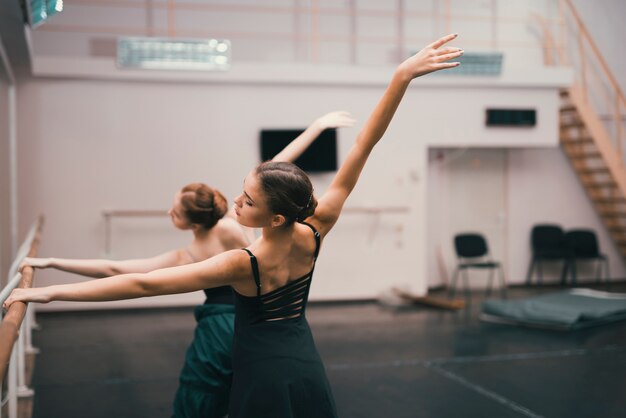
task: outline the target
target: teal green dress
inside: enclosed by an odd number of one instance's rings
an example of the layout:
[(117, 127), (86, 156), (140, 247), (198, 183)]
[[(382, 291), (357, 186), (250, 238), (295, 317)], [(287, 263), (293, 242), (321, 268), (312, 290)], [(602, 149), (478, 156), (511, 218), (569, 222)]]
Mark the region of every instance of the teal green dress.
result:
[(235, 312), (233, 301), (232, 288), (228, 287), (215, 288), (206, 290), (207, 298), (204, 304), (196, 307), (194, 312), (197, 323), (193, 340), (187, 351), (184, 364), (179, 379), (179, 386), (174, 399), (174, 418), (222, 418), (227, 414), (232, 380), (232, 352)]

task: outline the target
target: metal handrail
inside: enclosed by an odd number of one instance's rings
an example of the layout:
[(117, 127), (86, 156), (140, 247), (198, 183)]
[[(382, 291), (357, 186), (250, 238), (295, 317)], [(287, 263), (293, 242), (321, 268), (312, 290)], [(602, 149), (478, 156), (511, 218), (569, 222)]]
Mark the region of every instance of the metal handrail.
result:
[(604, 72), (619, 98), (622, 103), (626, 103), (626, 99), (615, 77), (609, 67), (603, 55), (593, 39), (572, 2), (571, 0), (564, 0), (576, 22), (582, 38), (588, 43), (595, 56), (598, 60)]
[[(593, 106), (589, 99), (590, 89), (589, 77), (595, 69), (590, 63), (598, 63), (600, 72), (594, 74), (600, 81), (608, 85), (614, 96), (609, 98), (608, 108), (613, 110), (610, 120), (614, 127), (612, 137), (614, 147), (623, 168), (626, 164), (626, 146), (622, 119), (623, 113), (626, 109), (626, 98), (616, 78), (607, 63), (603, 55), (593, 39), (571, 0), (560, 0), (562, 5), (561, 9), (563, 24), (560, 28), (563, 32), (561, 39), (568, 39), (566, 19), (565, 13), (569, 10), (569, 15), (575, 24), (574, 31), (570, 39), (576, 39), (579, 60), (571, 60), (572, 63), (579, 63), (576, 69), (578, 74), (578, 83), (586, 102)], [(604, 113), (596, 108), (596, 114)], [(570, 64), (568, 61), (561, 64)], [(564, 44), (560, 47), (564, 49)]]
[[(2, 393), (1, 386), (6, 376), (8, 384), (6, 399), (0, 399), (0, 405), (8, 404), (8, 412), (9, 418), (17, 417), (17, 396), (34, 394), (26, 385), (25, 378), (25, 363), (24, 356), (27, 349), (24, 344), (30, 344), (30, 334), (33, 323), (27, 311), (28, 307), (25, 303), (18, 302), (13, 304), (2, 317), (0, 325), (0, 394)], [(21, 272), (17, 271), (25, 256), (37, 256), (41, 233), (43, 226), (43, 217), (40, 216), (30, 229), (17, 254), (9, 270), (9, 281), (0, 293), (0, 303), (4, 302), (14, 288), (31, 288), (33, 281), (33, 268), (25, 267)], [(0, 418), (3, 410), (0, 407)]]
[[(559, 0), (560, 19), (559, 32), (559, 43), (556, 48), (556, 57), (549, 53), (544, 54), (545, 65), (560, 65), (572, 67), (576, 76), (575, 82), (569, 89), (569, 99), (576, 107), (579, 117), (585, 124), (617, 185), (616, 193), (626, 195), (626, 139), (623, 134), (626, 129), (625, 121), (626, 99), (622, 90), (606, 61), (582, 20), (571, 0)], [(554, 40), (550, 27), (541, 16), (535, 15), (543, 31), (544, 51), (552, 51)], [(572, 42), (575, 47), (568, 49), (568, 42)], [(606, 99), (604, 105), (597, 99)], [(598, 95), (604, 93), (604, 97)]]

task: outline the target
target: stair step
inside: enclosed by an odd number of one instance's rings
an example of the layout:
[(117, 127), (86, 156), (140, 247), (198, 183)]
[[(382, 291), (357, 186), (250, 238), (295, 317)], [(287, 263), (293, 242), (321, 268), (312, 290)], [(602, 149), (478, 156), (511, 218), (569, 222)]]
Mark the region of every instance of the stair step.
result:
[(576, 151), (578, 152), (569, 151), (568, 154), (571, 159), (578, 159), (597, 158), (601, 158), (601, 154), (597, 151), (585, 152)]
[(616, 181), (611, 180), (593, 181), (587, 180), (581, 180), (585, 187), (595, 189), (599, 188), (616, 187), (617, 185)]
[(567, 136), (563, 136), (560, 138), (561, 142), (562, 142), (568, 145), (576, 145), (592, 143), (594, 142), (592, 138), (590, 137), (578, 137), (574, 138)]
[(560, 124), (561, 130), (563, 130), (571, 128), (575, 128), (584, 127), (584, 122), (583, 122), (579, 120), (575, 120), (573, 121), (563, 122)]
[(579, 177), (581, 181), (585, 186), (589, 186), (593, 187), (595, 186), (610, 187), (617, 187), (617, 183), (611, 177), (604, 175), (597, 176), (593, 174), (581, 174)]
[(567, 147), (572, 150), (591, 149), (596, 149), (596, 142), (592, 138), (577, 136), (566, 139), (561, 134), (561, 146)]
[(598, 213), (613, 212), (617, 212), (626, 213), (626, 202), (622, 200), (620, 203), (620, 201), (607, 203), (608, 202), (599, 202), (595, 201), (595, 207)]
[(580, 176), (581, 180), (585, 182), (589, 182), (593, 183), (596, 182), (601, 183), (605, 182), (614, 181), (612, 177), (606, 174), (590, 173), (582, 173), (581, 171)]
[(615, 210), (611, 211), (599, 211), (599, 212), (602, 217), (609, 218), (626, 218), (626, 211), (620, 211)]
[(623, 202), (616, 201), (618, 202), (600, 202), (594, 201), (596, 209), (599, 213), (606, 212), (626, 212), (626, 202), (622, 201)]
[(569, 104), (570, 105), (565, 105), (560, 108), (560, 112), (563, 113), (571, 112), (573, 111), (577, 111), (577, 110), (576, 106)]
[(610, 172), (608, 168), (604, 167), (574, 167), (576, 171), (584, 175), (591, 174), (609, 174)]
[(622, 197), (601, 196), (591, 196), (591, 200), (597, 203), (626, 203), (626, 199)]
[(626, 224), (620, 223), (620, 222), (613, 219), (606, 219), (605, 222), (609, 230), (616, 232), (626, 232)]

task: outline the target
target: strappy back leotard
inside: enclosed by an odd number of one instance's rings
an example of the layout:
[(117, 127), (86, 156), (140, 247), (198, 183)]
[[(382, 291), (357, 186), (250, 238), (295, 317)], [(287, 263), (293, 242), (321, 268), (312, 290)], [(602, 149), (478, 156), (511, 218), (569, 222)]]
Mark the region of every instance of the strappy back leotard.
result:
[(313, 226), (305, 223), (313, 232), (316, 242), (313, 266), (310, 272), (272, 291), (264, 293), (256, 256), (246, 249), (250, 257), (253, 278), (257, 288), (257, 295), (250, 297), (235, 293), (236, 321), (233, 354), (234, 377), (228, 418), (290, 417), (295, 418), (329, 418), (336, 417), (335, 405), (325, 371), (314, 342), (305, 314), (313, 273), (320, 246), (320, 236)]

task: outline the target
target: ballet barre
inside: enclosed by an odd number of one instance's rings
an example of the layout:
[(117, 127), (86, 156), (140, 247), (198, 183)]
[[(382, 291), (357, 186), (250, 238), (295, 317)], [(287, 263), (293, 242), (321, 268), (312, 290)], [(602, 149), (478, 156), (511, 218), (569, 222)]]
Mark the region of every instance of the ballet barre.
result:
[[(0, 418), (1, 418), (6, 404), (8, 418), (18, 418), (18, 398), (26, 398), (34, 396), (34, 391), (28, 387), (26, 380), (26, 354), (32, 355), (38, 352), (32, 345), (32, 329), (36, 327), (34, 316), (34, 306), (18, 302), (11, 305), (7, 312), (2, 314), (2, 320), (0, 324), (0, 394), (4, 393), (2, 387), (6, 377), (7, 386), (5, 397), (0, 399)], [(37, 255), (44, 218), (40, 216), (33, 224), (19, 249), (9, 269), (7, 285), (0, 292), (0, 305), (8, 298), (12, 290), (16, 288), (28, 288), (32, 287), (34, 271), (31, 267), (26, 267), (20, 273), (19, 268), (25, 256), (33, 257)]]
[[(368, 243), (372, 243), (380, 225), (381, 219), (381, 215), (386, 214), (407, 214), (411, 212), (411, 208), (408, 206), (382, 206), (370, 207), (350, 206), (352, 207), (347, 207), (341, 212), (351, 214), (364, 214), (375, 215), (373, 222), (369, 229), (368, 238)], [(403, 223), (401, 223), (396, 227), (396, 231), (399, 237), (403, 229)], [(402, 243), (401, 239), (398, 239), (396, 246), (401, 246)]]
[(104, 254), (108, 256), (111, 254), (111, 223), (113, 218), (143, 218), (164, 217), (168, 215), (166, 210), (103, 210), (102, 215), (104, 219), (104, 228), (105, 232), (104, 243)]
[[(107, 257), (111, 255), (112, 239), (112, 221), (116, 218), (162, 218), (168, 216), (167, 210), (152, 210), (114, 209), (106, 209), (101, 212), (104, 219), (104, 253)], [(341, 213), (352, 214), (363, 214), (376, 216), (373, 224), (370, 230), (369, 237), (370, 243), (380, 223), (381, 214), (407, 214), (411, 212), (410, 206), (351, 206), (344, 209)]]

